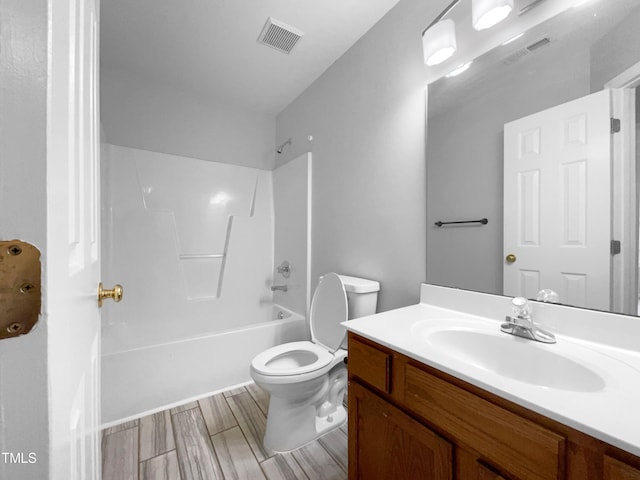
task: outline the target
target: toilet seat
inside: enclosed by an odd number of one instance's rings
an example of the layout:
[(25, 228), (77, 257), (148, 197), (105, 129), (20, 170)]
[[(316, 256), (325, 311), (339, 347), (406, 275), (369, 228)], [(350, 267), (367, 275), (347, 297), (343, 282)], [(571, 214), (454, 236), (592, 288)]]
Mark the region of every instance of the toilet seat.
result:
[(327, 350), (321, 346), (308, 341), (299, 341), (278, 345), (268, 349), (256, 356), (252, 361), (251, 366), (255, 372), (268, 376), (289, 376), (298, 375), (311, 372), (322, 368), (330, 364), (334, 356)]
[(329, 273), (321, 278), (313, 297), (310, 312), (310, 326), (312, 341), (302, 341), (286, 343), (272, 347), (259, 354), (252, 360), (251, 367), (253, 373), (263, 377), (269, 378), (271, 382), (283, 383), (298, 381), (321, 374), (343, 359), (347, 355), (340, 348), (346, 332), (341, 323), (347, 320), (348, 310), (346, 293), (342, 281), (336, 273)]

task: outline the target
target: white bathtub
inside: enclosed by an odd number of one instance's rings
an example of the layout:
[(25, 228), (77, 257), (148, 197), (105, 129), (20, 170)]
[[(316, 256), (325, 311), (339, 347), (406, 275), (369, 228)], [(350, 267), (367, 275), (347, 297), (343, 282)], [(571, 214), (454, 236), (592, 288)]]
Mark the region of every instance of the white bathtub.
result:
[(208, 396), (212, 394), (250, 381), (249, 367), (253, 356), (277, 344), (309, 338), (304, 317), (274, 304), (271, 320), (230, 331), (218, 332), (193, 338), (115, 353), (102, 356), (102, 428), (169, 408), (183, 403)]

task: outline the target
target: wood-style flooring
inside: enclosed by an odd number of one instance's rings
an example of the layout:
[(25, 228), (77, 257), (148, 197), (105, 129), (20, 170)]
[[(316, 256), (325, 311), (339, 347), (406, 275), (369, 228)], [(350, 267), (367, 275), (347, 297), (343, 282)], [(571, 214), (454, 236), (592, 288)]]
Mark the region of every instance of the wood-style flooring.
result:
[(104, 430), (102, 441), (103, 480), (264, 480), (347, 480), (347, 429), (346, 425), (293, 452), (278, 454), (265, 449), (262, 443), (266, 422), (268, 395), (255, 384), (217, 394), (210, 397), (115, 426)]

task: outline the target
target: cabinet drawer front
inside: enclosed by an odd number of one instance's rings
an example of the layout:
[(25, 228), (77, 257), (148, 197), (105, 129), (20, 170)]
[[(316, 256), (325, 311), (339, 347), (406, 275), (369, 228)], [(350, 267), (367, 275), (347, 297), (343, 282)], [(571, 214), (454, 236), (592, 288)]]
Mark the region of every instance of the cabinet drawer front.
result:
[(604, 459), (604, 480), (640, 480), (640, 470), (619, 461), (605, 454)]
[(348, 352), (349, 352), (348, 367), (349, 374), (357, 377), (374, 387), (386, 393), (390, 393), (391, 389), (391, 354), (364, 343), (349, 335)]
[(406, 406), (437, 427), (451, 435), (456, 443), (467, 445), (492, 463), (501, 466), (506, 473), (528, 480), (547, 480), (561, 478), (564, 473), (565, 438), (517, 415), (491, 403), (409, 364), (405, 365), (404, 394)]

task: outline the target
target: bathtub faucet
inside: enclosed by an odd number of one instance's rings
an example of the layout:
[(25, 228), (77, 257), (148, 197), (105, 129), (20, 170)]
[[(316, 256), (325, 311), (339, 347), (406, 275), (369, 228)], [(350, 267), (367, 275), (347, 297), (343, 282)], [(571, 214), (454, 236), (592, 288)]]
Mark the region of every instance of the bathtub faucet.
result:
[(288, 288), (289, 287), (285, 284), (286, 285), (273, 285), (270, 287), (271, 291), (278, 291), (287, 292)]

